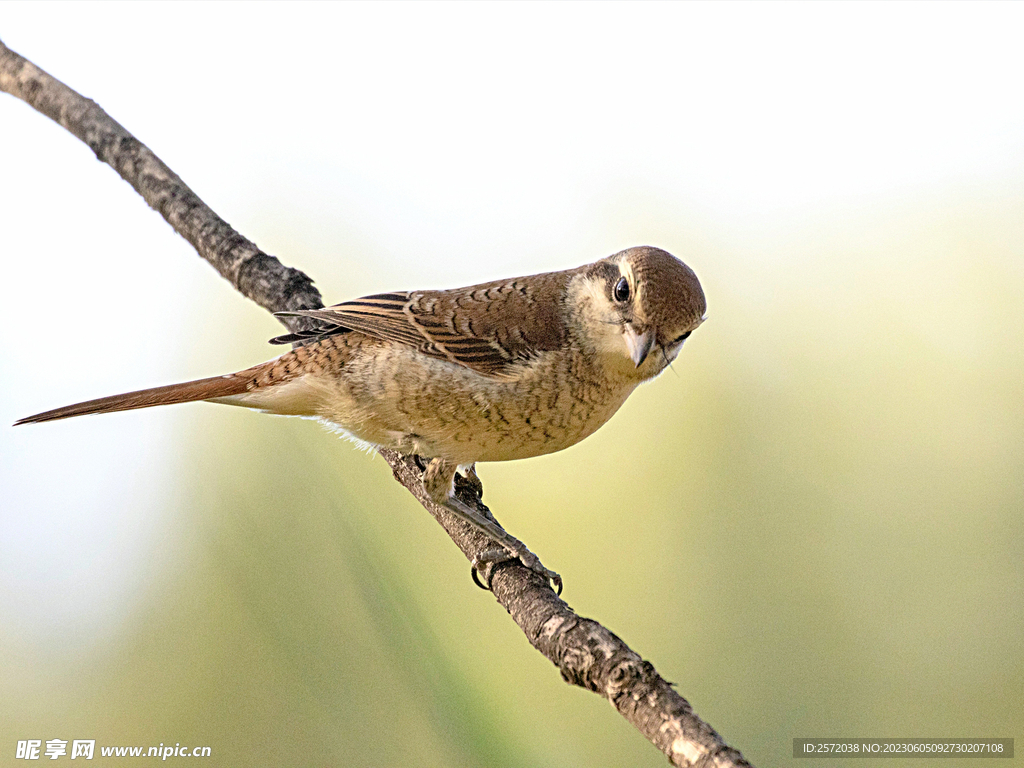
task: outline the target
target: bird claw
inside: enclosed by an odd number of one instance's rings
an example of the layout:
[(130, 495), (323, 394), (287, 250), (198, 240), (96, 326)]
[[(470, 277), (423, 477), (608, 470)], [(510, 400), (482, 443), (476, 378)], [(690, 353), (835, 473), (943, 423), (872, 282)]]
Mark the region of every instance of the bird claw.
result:
[(556, 595), (560, 596), (563, 588), (562, 578), (559, 574), (543, 566), (538, 557), (527, 549), (518, 552), (503, 548), (484, 551), (473, 558), (471, 565), (471, 575), (475, 584), (482, 589), (490, 591), (495, 567), (501, 563), (518, 560), (526, 568), (541, 576), (545, 581), (553, 586)]
[[(546, 583), (553, 584), (557, 595), (561, 594), (563, 584), (560, 575), (544, 567), (538, 558), (520, 541), (503, 529), (484, 507), (482, 511), (466, 503), (452, 493), (458, 466), (442, 458), (433, 458), (427, 465), (422, 478), (423, 489), (431, 500), (493, 540), (498, 547), (484, 551), (473, 558), (471, 575), (477, 586), (490, 591), (494, 567), (500, 563), (518, 559), (525, 567), (544, 578)], [(483, 487), (471, 464), (459, 484), (468, 484), (478, 499)]]

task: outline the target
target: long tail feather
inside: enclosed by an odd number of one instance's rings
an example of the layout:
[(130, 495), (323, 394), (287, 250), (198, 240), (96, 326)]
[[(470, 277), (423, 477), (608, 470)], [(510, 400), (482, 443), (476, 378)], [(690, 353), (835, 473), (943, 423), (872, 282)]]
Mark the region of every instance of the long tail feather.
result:
[(248, 370), (239, 374), (214, 377), (106, 397), (66, 406), (20, 419), (14, 425), (52, 421), (81, 415), (114, 412), (233, 396), (246, 392), (248, 382), (252, 380)]

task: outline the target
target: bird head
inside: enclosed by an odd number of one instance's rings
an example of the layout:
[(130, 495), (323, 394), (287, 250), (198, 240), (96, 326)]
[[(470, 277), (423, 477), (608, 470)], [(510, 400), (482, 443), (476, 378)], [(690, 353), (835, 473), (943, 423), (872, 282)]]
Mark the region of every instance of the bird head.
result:
[(686, 339), (705, 319), (706, 302), (699, 281), (691, 269), (666, 251), (653, 247), (643, 246), (628, 249), (587, 266), (580, 273), (575, 294), (581, 320), (589, 341), (596, 351), (617, 368), (627, 369), (630, 376), (642, 381), (656, 376), (675, 359)]

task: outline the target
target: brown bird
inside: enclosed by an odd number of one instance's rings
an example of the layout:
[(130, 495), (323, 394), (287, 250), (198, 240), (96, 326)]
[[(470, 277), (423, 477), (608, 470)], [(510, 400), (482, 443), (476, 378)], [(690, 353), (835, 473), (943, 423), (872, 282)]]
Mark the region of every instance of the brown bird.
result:
[(519, 541), (454, 496), (454, 476), (459, 469), (472, 476), (475, 462), (514, 460), (546, 454), (572, 446), (605, 424), (639, 383), (657, 376), (671, 363), (692, 331), (702, 323), (707, 304), (694, 271), (670, 254), (654, 247), (635, 247), (575, 269), (491, 282), (459, 289), (376, 294), (321, 309), (278, 314), (317, 319), (321, 329), (278, 337), (272, 343), (303, 343), (279, 358), (236, 373), (107, 397), (60, 408), (18, 420), (18, 424), (201, 400), (247, 407), (275, 414), (313, 417), (361, 442), (430, 458), (423, 481), (428, 496), (496, 541), (501, 547), (478, 556), (473, 571), (512, 557), (560, 586), (562, 581)]

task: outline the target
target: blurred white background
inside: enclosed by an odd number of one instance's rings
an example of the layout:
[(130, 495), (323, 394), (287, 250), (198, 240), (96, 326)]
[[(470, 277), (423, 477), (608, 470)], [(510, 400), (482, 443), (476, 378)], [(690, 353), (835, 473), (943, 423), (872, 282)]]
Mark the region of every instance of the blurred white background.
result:
[[(1024, 661), (1021, 651), (1024, 230), (1024, 6), (1009, 3), (135, 4), (3, 3), (0, 40), (103, 107), (159, 155), (219, 214), (268, 252), (312, 275), (328, 303), (383, 290), (457, 285), (579, 265), (635, 244), (658, 244), (690, 263), (705, 284), (710, 318), (667, 376), (638, 392), (613, 423), (587, 443), (558, 456), (480, 470), (499, 518), (566, 578), (568, 602), (621, 634), (694, 700), (695, 707), (756, 764), (784, 761), (794, 736), (1016, 735)], [(196, 405), (0, 430), (0, 637), (5, 738), (69, 738), (69, 723), (112, 739), (209, 741), (226, 764), (259, 764), (268, 752), (247, 751), (266, 716), (279, 749), (297, 763), (472, 765), (503, 753), (509, 764), (661, 765), (663, 758), (602, 707), (563, 686), (483, 593), (472, 592), (464, 565), (390, 478), (386, 467), (312, 427), (212, 406)], [(240, 369), (272, 356), (276, 321), (241, 298), (79, 140), (14, 98), (0, 95), (1, 423), (77, 400)], [(308, 551), (271, 534), (258, 553), (245, 535), (270, 515), (286, 528), (305, 525), (297, 487), (317, 498), (344, 497), (343, 518), (379, 545), (465, 687), (488, 699), (478, 736), (438, 735), (451, 718), (424, 714), (422, 751), (367, 747), (341, 706), (358, 686), (322, 693), (323, 673), (286, 664), (258, 686), (270, 700), (259, 717), (240, 704), (250, 670), (279, 669), (253, 648), (278, 648), (274, 602), (244, 567), (223, 567), (238, 547), (262, 565), (278, 557), (323, 573)], [(163, 625), (160, 616), (207, 616), (212, 593), (219, 610), (248, 617), (169, 649), (152, 638), (189, 634), (190, 620)], [(532, 683), (491, 681), (504, 642), (524, 655)], [(337, 605), (344, 575), (318, 588), (316, 607)], [(172, 683), (184, 662), (210, 670), (186, 689)], [(316, 654), (316, 642), (299, 626), (289, 654)], [(241, 504), (225, 530), (201, 510)], [(245, 668), (219, 678), (221, 654)], [(326, 648), (322, 664), (332, 671), (338, 649)], [(303, 545), (333, 537), (315, 528)], [(237, 708), (236, 721), (208, 714)], [(129, 680), (110, 693), (110, 674)]]

